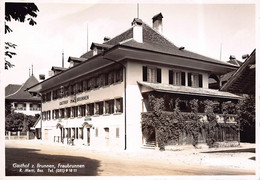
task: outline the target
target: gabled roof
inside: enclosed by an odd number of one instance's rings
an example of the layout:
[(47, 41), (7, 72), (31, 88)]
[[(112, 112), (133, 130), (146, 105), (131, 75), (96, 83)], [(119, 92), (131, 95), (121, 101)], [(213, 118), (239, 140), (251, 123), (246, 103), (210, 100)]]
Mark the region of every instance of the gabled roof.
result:
[[(175, 66), (177, 65), (181, 67), (186, 64), (188, 68), (195, 68), (193, 65), (195, 64), (198, 69), (211, 72), (212, 71), (221, 74), (229, 72), (237, 69), (237, 66), (218, 60), (214, 59), (198, 54), (185, 50), (181, 49), (176, 46), (162, 35), (157, 32), (152, 28), (146, 24), (142, 22), (140, 26), (142, 27), (143, 35), (143, 43), (138, 42), (133, 39), (133, 29), (135, 26), (132, 27), (115, 37), (107, 41), (102, 44), (95, 44), (100, 46), (101, 45), (108, 48), (105, 53), (109, 54), (110, 58), (115, 58), (114, 61), (120, 61), (126, 58), (133, 59), (150, 62), (151, 57), (153, 63), (158, 63), (162, 64)], [(63, 83), (67, 83), (76, 79), (94, 72), (99, 69), (99, 68), (114, 64), (104, 59), (104, 55), (100, 54), (93, 56), (93, 51), (88, 51), (79, 58), (85, 58), (86, 60), (77, 65), (70, 68), (40, 83), (42, 86), (37, 88), (31, 87), (35, 89), (40, 89), (43, 91), (50, 89)]]
[(5, 98), (6, 100), (21, 101), (40, 101), (40, 98), (38, 97), (34, 97), (30, 95), (32, 94), (28, 93), (30, 92), (24, 91), (28, 88), (38, 83), (38, 81), (33, 75), (31, 76), (30, 76), (24, 84), (20, 86), (20, 88), (15, 92), (6, 96)]
[(250, 55), (243, 63), (240, 67), (240, 68), (236, 70), (226, 84), (225, 83), (221, 89), (223, 91), (227, 91), (235, 93), (239, 93), (254, 94), (255, 92), (255, 49)]

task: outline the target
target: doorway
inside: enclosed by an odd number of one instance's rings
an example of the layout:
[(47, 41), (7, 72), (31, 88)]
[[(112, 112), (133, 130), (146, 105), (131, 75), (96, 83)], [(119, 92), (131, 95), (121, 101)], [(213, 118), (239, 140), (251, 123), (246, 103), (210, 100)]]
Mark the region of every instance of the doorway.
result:
[(87, 145), (90, 146), (90, 128), (87, 128)]
[(104, 128), (105, 132), (105, 140), (106, 146), (109, 146), (109, 128)]

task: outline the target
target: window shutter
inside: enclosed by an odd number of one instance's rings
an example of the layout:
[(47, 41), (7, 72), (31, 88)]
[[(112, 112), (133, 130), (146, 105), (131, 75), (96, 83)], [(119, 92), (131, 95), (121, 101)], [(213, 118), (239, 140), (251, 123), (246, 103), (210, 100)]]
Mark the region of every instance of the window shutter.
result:
[(188, 73), (188, 86), (192, 86), (191, 77), (191, 73)]
[(147, 67), (143, 66), (143, 81), (147, 81)]
[(181, 85), (185, 86), (185, 80), (186, 82), (185, 76), (185, 72), (181, 72)]
[(173, 71), (171, 70), (169, 70), (169, 84), (173, 84)]
[(201, 77), (203, 77), (200, 73), (199, 76), (199, 87), (203, 87), (203, 78)]
[(161, 83), (161, 69), (159, 68), (157, 68), (157, 82), (160, 83)]

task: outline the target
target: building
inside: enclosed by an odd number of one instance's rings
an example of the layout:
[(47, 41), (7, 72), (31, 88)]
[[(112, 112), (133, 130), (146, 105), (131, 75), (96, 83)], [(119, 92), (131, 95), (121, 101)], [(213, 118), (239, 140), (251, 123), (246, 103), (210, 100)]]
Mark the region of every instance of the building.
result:
[(21, 85), (11, 84), (5, 87), (5, 99), (6, 103), (10, 103), (11, 104), (11, 108), (15, 110), (13, 111), (17, 113), (22, 113), (27, 115), (31, 115), (33, 116), (36, 114), (41, 114), (41, 101), (40, 97), (34, 96), (33, 96), (28, 92), (25, 90), (28, 88), (38, 83), (39, 83), (37, 79), (33, 76), (35, 75), (31, 75), (26, 81), (25, 83)]
[[(246, 55), (244, 56), (245, 60), (237, 70), (232, 73), (232, 74), (226, 83), (221, 87), (221, 91), (226, 91), (237, 94), (241, 96), (247, 97), (250, 96), (255, 106), (255, 79), (255, 67), (256, 69), (255, 60), (255, 49), (250, 55)], [(252, 123), (253, 122), (255, 123), (255, 120), (249, 119), (247, 120), (251, 123), (245, 125), (243, 129), (243, 131), (241, 131), (240, 136), (241, 142), (247, 142), (254, 143), (255, 141), (255, 124), (253, 126)], [(255, 108), (253, 111), (255, 112)]]
[[(70, 68), (61, 72), (30, 88), (29, 92), (39, 92), (42, 96), (42, 134), (44, 140), (67, 143), (71, 143), (72, 138), (74, 144), (82, 144), (94, 147), (102, 148), (131, 149), (139, 148), (147, 142), (142, 134), (141, 119), (141, 114), (149, 110), (147, 103), (147, 97), (149, 93), (157, 96), (174, 98), (179, 97), (189, 100), (195, 98), (202, 100), (207, 99), (216, 100), (220, 102), (231, 101), (237, 101), (239, 96), (229, 93), (209, 88), (209, 82), (214, 78), (218, 83), (221, 75), (236, 70), (239, 66), (210, 58), (188, 51), (183, 47), (178, 47), (168, 40), (162, 34), (162, 21), (163, 17), (161, 13), (153, 17), (153, 28), (146, 24), (141, 19), (135, 18), (131, 24), (130, 28), (124, 32), (113, 38), (104, 37), (104, 43), (92, 43), (91, 47), (91, 51), (85, 53), (79, 58), (68, 58), (71, 64)], [(231, 140), (237, 140), (237, 134), (235, 134)], [(235, 123), (233, 118), (230, 119), (231, 123)]]

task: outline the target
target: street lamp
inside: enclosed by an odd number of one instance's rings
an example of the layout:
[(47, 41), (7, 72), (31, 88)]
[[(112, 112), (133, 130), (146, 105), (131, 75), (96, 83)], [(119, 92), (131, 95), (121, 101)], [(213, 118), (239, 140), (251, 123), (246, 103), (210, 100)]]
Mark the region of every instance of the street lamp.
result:
[(124, 117), (125, 115), (124, 120), (125, 118), (124, 125), (124, 129), (125, 145), (124, 150), (128, 149), (127, 148), (127, 130), (126, 125), (127, 127), (126, 122), (127, 124), (126, 113), (126, 69), (125, 65), (112, 59), (104, 57), (105, 56), (105, 52), (104, 50), (101, 54), (101, 56), (102, 56), (104, 60), (110, 61), (118, 64), (122, 67), (123, 67), (124, 71)]

